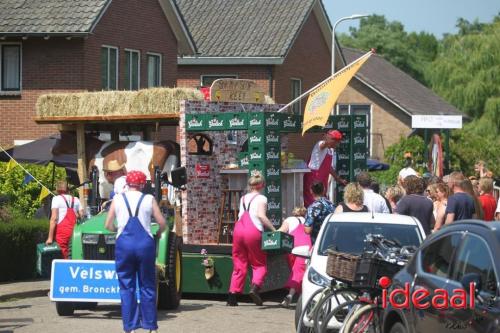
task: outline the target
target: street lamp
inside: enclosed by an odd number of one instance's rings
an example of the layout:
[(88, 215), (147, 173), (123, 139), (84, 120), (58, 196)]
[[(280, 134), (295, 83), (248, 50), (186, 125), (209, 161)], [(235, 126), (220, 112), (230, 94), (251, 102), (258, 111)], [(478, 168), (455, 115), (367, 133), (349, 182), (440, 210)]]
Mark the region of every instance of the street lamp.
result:
[(347, 20), (352, 20), (370, 16), (371, 15), (363, 14), (353, 14), (353, 15), (345, 17), (343, 17), (336, 21), (334, 25), (333, 24), (332, 35), (332, 58), (331, 71), (331, 75), (334, 75), (335, 71), (335, 30), (337, 25), (341, 22)]

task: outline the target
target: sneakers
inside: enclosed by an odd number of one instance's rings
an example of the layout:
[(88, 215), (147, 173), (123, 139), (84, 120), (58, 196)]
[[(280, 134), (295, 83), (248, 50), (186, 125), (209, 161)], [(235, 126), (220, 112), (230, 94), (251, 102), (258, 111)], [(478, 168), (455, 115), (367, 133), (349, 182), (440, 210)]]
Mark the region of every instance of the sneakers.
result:
[(253, 301), (256, 305), (261, 306), (263, 305), (263, 302), (258, 292), (260, 288), (258, 286), (254, 285), (253, 284), (250, 290), (249, 295)]
[(291, 295), (287, 295), (283, 300), (281, 303), (281, 306), (286, 308), (290, 307), (290, 304), (292, 300), (292, 296)]
[(227, 306), (238, 306), (236, 295), (237, 294), (231, 293), (228, 294), (228, 299), (226, 305)]

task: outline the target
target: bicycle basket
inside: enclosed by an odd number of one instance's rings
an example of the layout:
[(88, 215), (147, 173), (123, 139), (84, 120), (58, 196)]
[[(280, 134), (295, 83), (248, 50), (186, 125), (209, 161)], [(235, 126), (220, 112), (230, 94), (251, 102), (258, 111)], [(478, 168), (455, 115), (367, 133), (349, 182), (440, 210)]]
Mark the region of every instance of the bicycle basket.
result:
[(356, 269), (360, 256), (354, 255), (348, 253), (340, 252), (329, 249), (327, 252), (328, 254), (327, 264), (326, 271), (327, 275), (333, 278), (349, 284), (353, 282), (355, 277)]
[(392, 278), (397, 272), (403, 268), (403, 266), (375, 258), (366, 257), (362, 257), (359, 261), (355, 274), (352, 285), (353, 287), (362, 288), (378, 288), (378, 281), (381, 277), (386, 276)]

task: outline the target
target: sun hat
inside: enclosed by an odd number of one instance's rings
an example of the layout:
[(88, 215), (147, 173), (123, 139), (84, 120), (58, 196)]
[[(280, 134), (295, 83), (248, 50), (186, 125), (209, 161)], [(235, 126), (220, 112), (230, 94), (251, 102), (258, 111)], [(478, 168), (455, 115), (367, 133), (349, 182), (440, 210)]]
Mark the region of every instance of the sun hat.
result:
[(147, 180), (146, 176), (142, 171), (138, 171), (134, 170), (133, 171), (129, 171), (126, 176), (126, 181), (127, 185), (132, 186), (141, 186), (146, 184), (146, 180)]
[(126, 163), (121, 164), (116, 160), (112, 160), (108, 162), (107, 166), (103, 168), (104, 171), (111, 172), (118, 171), (124, 168), (125, 164)]
[(342, 140), (343, 136), (342, 132), (341, 132), (338, 130), (331, 130), (327, 132), (327, 135), (331, 138), (335, 140)]

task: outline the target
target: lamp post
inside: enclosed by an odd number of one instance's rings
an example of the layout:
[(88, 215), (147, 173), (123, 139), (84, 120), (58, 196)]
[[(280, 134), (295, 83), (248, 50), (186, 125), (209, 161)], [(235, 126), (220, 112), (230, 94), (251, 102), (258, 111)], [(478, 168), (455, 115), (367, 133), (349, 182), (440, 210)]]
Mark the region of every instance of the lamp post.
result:
[(353, 14), (353, 15), (345, 17), (343, 17), (336, 21), (334, 25), (333, 24), (332, 35), (332, 56), (331, 71), (331, 75), (334, 75), (335, 71), (335, 30), (338, 24), (343, 21), (350, 20), (359, 19), (364, 17), (368, 17), (370, 15), (364, 14)]

